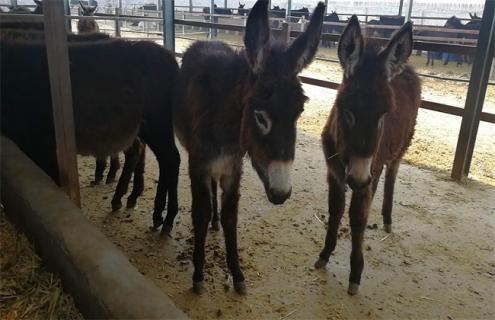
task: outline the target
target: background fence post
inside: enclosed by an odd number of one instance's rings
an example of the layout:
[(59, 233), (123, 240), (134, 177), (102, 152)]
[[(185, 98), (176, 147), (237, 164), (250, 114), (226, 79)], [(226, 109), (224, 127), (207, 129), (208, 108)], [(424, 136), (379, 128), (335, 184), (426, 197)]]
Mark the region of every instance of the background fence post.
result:
[(47, 55), (48, 64), (53, 117), (55, 133), (56, 150), (59, 172), (60, 185), (70, 198), (77, 206), (81, 207), (77, 163), (76, 148), (71, 86), (69, 62), (64, 4), (63, 0), (43, 1), (44, 23), (44, 27)]
[(289, 44), (290, 40), (290, 26), (288, 22), (283, 22), (282, 25), (281, 38), (284, 43)]
[[(120, 19), (116, 19), (115, 22), (115, 36), (117, 37), (121, 37)], [(122, 10), (120, 7), (115, 9), (116, 17), (117, 18), (119, 18), (121, 14), (121, 10)]]
[(451, 176), (456, 180), (462, 180), (468, 176), (475, 144), (482, 110), (488, 82), (490, 70), (495, 49), (495, 0), (486, 0), (482, 18), (483, 18), (479, 34), (477, 48), (472, 68), (470, 80), (465, 103), (464, 113), (459, 134)]
[(163, 16), (163, 25), (164, 47), (174, 53), (175, 53), (175, 27), (174, 8), (175, 10), (174, 0), (162, 0)]

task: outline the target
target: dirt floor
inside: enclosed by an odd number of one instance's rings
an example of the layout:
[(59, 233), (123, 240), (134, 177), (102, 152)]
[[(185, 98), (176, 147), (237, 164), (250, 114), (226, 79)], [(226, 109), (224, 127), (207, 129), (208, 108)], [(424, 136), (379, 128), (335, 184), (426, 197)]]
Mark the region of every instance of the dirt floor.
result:
[(323, 242), (327, 217), (325, 171), (318, 138), (302, 132), (298, 140), (294, 174), (293, 197), (282, 207), (273, 206), (266, 200), (261, 183), (247, 162), (242, 183), (238, 230), (241, 263), (247, 279), (248, 296), (238, 296), (228, 285), (222, 232), (211, 232), (208, 239), (207, 254), (207, 293), (199, 297), (191, 292), (192, 262), (192, 233), (190, 215), (190, 191), (186, 165), (188, 156), (183, 152), (179, 188), (180, 211), (171, 239), (148, 231), (155, 188), (157, 167), (152, 155), (148, 157), (146, 175), (147, 187), (137, 209), (112, 213), (109, 207), (114, 185), (90, 186), (94, 165), (93, 159), (80, 159), (80, 170), (84, 210), (88, 218), (101, 228), (105, 234), (125, 252), (140, 271), (151, 279), (169, 295), (179, 307), (194, 319), (224, 318), (255, 319), (265, 318), (396, 319), (437, 319), (494, 318), (495, 270), (494, 240), (495, 236), (495, 187), (475, 181), (464, 184), (453, 183), (446, 174), (404, 164), (399, 172), (394, 212), (394, 232), (390, 236), (381, 230), (380, 204), (382, 196), (381, 187), (377, 194), (368, 224), (378, 224), (379, 228), (366, 230), (366, 263), (360, 295), (350, 298), (346, 292), (349, 267), (350, 245), (348, 219), (343, 219), (338, 246), (326, 270), (314, 270), (313, 266)]

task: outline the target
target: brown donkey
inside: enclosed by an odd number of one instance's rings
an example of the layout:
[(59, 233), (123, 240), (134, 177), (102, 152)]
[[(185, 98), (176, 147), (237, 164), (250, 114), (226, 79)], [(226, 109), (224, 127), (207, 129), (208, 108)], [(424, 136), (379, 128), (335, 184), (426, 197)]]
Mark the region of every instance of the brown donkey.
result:
[[(216, 210), (216, 191), (218, 182), (222, 189), (221, 222), (225, 237), (228, 267), (233, 276), (234, 288), (239, 293), (245, 293), (244, 276), (239, 265), (237, 246), (237, 222), (239, 193), (243, 156), (247, 152), (256, 171), (263, 183), (269, 200), (275, 204), (281, 204), (290, 197), (291, 191), (290, 173), (295, 151), (296, 122), (307, 99), (304, 94), (297, 74), (311, 62), (316, 52), (320, 37), (324, 7), (323, 2), (318, 4), (307, 30), (288, 48), (282, 43), (271, 43), (267, 8), (269, 2), (260, 0), (253, 7), (248, 17), (244, 39), (245, 50), (238, 52), (225, 43), (200, 41), (193, 44), (184, 54), (178, 88), (179, 92), (174, 109), (174, 124), (177, 136), (189, 153), (189, 173), (191, 181), (194, 234), (194, 261), (193, 288), (197, 294), (201, 292), (204, 277), (203, 273), (206, 235), (212, 211)], [(218, 221), (218, 215), (213, 213), (214, 221)]]
[(352, 239), (351, 268), (348, 293), (354, 296), (358, 291), (364, 263), (362, 250), (363, 238), (369, 210), (383, 168), (386, 164), (385, 188), (382, 212), (385, 230), (391, 233), (391, 215), (395, 180), (400, 162), (412, 139), (420, 100), (420, 82), (415, 72), (406, 62), (412, 51), (412, 25), (409, 21), (395, 34), (385, 48), (364, 42), (357, 17), (353, 16), (343, 33), (339, 42), (338, 57), (345, 73), (334, 105), (322, 134), (323, 147), (328, 169), (329, 197), (329, 221), (324, 247), (314, 267), (319, 268), (325, 267), (336, 245), (338, 228), (345, 209), (345, 195), (346, 183), (353, 190), (349, 211)]

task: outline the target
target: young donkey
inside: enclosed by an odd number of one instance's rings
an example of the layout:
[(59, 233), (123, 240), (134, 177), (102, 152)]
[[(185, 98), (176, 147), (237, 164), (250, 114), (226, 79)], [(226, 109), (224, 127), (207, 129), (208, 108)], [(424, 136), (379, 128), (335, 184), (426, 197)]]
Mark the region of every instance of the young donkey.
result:
[[(79, 33), (98, 32), (99, 32), (99, 27), (96, 21), (95, 20), (87, 19), (79, 19), (78, 23), (77, 24), (77, 28)], [(85, 16), (93, 16), (97, 8), (97, 6), (85, 6), (80, 0), (80, 6), (82, 11), (82, 15)]]
[(383, 168), (386, 164), (385, 188), (382, 212), (385, 231), (391, 233), (391, 219), (394, 185), (400, 161), (412, 139), (418, 108), (420, 104), (420, 82), (415, 72), (406, 62), (412, 51), (412, 25), (409, 21), (394, 35), (386, 47), (382, 49), (364, 41), (357, 17), (353, 16), (341, 37), (338, 49), (338, 57), (345, 73), (335, 103), (322, 134), (322, 141), (328, 169), (329, 199), (329, 222), (324, 247), (314, 267), (319, 268), (325, 267), (336, 245), (338, 228), (345, 208), (345, 185), (348, 184), (353, 191), (349, 211), (352, 239), (351, 268), (348, 293), (352, 295), (357, 294), (364, 264), (362, 249), (363, 240), (369, 209)]
[[(239, 293), (245, 293), (244, 276), (239, 265), (236, 229), (237, 223), (239, 192), (243, 156), (247, 152), (256, 171), (263, 183), (269, 200), (274, 204), (282, 204), (291, 194), (290, 174), (295, 151), (296, 123), (306, 100), (297, 74), (311, 62), (316, 52), (320, 37), (324, 6), (321, 2), (317, 6), (307, 30), (287, 49), (283, 43), (271, 43), (267, 8), (269, 2), (260, 0), (253, 7), (248, 17), (244, 39), (245, 50), (237, 52), (225, 43), (200, 41), (193, 44), (184, 54), (178, 87), (180, 91), (174, 109), (174, 126), (178, 137), (189, 153), (189, 173), (191, 181), (194, 234), (194, 246), (193, 261), (194, 265), (193, 286), (194, 291), (200, 294), (203, 284), (204, 249), (208, 226), (212, 213), (212, 208), (216, 209), (216, 191), (218, 182), (222, 190), (221, 223), (224, 231), (227, 254), (227, 264), (233, 276), (234, 288)], [(215, 213), (214, 220), (219, 221)]]

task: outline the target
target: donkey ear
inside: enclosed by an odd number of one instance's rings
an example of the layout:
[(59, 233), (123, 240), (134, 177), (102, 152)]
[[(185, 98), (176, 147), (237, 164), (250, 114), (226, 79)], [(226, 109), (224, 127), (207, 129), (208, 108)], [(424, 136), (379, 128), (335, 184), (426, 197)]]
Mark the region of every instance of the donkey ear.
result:
[(90, 6), (88, 12), (89, 10), (89, 15), (93, 15), (95, 12), (97, 8), (97, 6)]
[(268, 17), (268, 0), (258, 0), (251, 10), (246, 23), (246, 29), (244, 37), (245, 50), (251, 68), (254, 73), (257, 74), (262, 70), (264, 60), (268, 53), (270, 38), (270, 31)]
[(389, 80), (393, 79), (396, 75), (400, 73), (407, 62), (408, 59), (412, 52), (413, 40), (412, 24), (409, 20), (407, 23), (402, 26), (400, 30), (395, 33), (387, 46), (379, 55), (384, 58), (385, 63), (385, 67), (387, 71)]
[(286, 57), (289, 71), (297, 74), (304, 68), (310, 64), (316, 53), (320, 40), (322, 28), (323, 18), (325, 10), (325, 5), (320, 1), (314, 11), (309, 24), (305, 32), (296, 39), (286, 52)]
[(79, 1), (80, 6), (83, 11), (85, 11), (86, 8), (82, 1)]
[(353, 15), (350, 19), (347, 25), (340, 38), (338, 48), (338, 56), (340, 63), (344, 70), (344, 78), (349, 78), (354, 72), (356, 66), (359, 62), (363, 51), (364, 42), (359, 23), (359, 21), (356, 15)]

